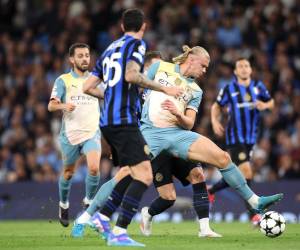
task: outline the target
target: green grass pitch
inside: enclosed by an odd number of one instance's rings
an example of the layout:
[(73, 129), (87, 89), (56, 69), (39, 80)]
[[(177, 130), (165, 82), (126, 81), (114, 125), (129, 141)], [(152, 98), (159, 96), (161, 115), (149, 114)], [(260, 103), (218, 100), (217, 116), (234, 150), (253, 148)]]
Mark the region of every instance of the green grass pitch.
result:
[[(134, 223), (130, 226), (129, 231), (130, 235), (136, 240), (146, 244), (146, 249), (164, 249), (181, 250), (186, 249), (190, 250), (194, 249), (213, 250), (261, 250), (300, 250), (300, 224), (288, 224), (283, 235), (277, 238), (268, 238), (262, 235), (257, 229), (253, 229), (249, 224), (235, 223), (228, 223), (212, 224), (212, 227), (219, 233), (223, 234), (224, 238), (209, 238), (203, 239), (197, 237), (198, 224), (195, 222), (185, 222), (180, 224), (166, 223), (157, 223), (153, 225), (153, 235), (150, 237), (144, 237), (140, 235), (137, 223)], [(98, 237), (96, 233), (87, 228), (84, 239), (74, 239), (69, 236), (71, 227), (64, 228), (56, 221), (0, 221), (0, 250), (12, 249), (33, 250), (31, 249), (45, 250), (63, 250), (68, 249), (73, 250), (124, 249), (124, 247), (107, 247), (105, 242)]]

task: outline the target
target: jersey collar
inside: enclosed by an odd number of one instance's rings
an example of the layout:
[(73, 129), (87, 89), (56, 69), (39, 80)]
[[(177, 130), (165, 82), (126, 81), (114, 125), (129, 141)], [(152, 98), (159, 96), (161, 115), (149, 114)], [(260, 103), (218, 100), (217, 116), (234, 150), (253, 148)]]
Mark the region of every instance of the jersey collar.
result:
[(83, 76), (79, 76), (72, 68), (70, 72), (71, 74), (74, 78), (84, 78), (90, 74), (88, 73), (90, 72), (86, 71)]
[(180, 72), (180, 65), (179, 64), (175, 64), (175, 72), (180, 74), (180, 76), (187, 80), (189, 82), (194, 82), (195, 80), (195, 79), (191, 77), (187, 77), (183, 76)]

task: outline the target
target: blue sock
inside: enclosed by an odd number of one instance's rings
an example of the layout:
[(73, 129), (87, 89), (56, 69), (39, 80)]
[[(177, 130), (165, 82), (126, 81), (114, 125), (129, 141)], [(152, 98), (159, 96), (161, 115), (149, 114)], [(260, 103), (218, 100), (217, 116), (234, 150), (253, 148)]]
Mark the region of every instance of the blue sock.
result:
[(107, 200), (110, 195), (116, 184), (116, 182), (114, 178), (111, 179), (111, 180), (103, 184), (98, 191), (95, 196), (92, 202), (86, 211), (91, 215), (93, 215)]
[(68, 202), (69, 198), (71, 183), (71, 179), (69, 180), (65, 180), (63, 175), (61, 175), (59, 179), (59, 198), (62, 203), (64, 203)]
[(94, 197), (96, 193), (99, 183), (100, 179), (100, 175), (93, 176), (88, 173), (85, 180), (85, 185), (86, 197), (88, 200), (92, 200)]
[(236, 190), (243, 198), (243, 199), (247, 201), (252, 195), (254, 195), (253, 191), (250, 189), (244, 177), (238, 168), (234, 163), (230, 163), (226, 168), (222, 169), (220, 169), (220, 171), (224, 179), (228, 185)]

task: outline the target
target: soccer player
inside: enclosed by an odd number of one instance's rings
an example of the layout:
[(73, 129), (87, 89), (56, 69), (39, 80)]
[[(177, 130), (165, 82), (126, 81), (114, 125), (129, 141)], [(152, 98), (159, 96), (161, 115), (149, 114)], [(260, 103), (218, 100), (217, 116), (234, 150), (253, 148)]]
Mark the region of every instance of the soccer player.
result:
[(187, 46), (183, 46), (184, 53), (173, 59), (175, 64), (161, 61), (150, 66), (148, 73), (148, 77), (165, 85), (181, 86), (185, 92), (181, 97), (169, 97), (162, 93), (152, 90), (147, 97), (146, 101), (143, 108), (141, 123), (141, 131), (146, 141), (150, 148), (151, 157), (155, 158), (164, 150), (175, 156), (186, 160), (211, 164), (218, 167), (225, 181), (232, 187), (258, 212), (263, 212), (266, 208), (282, 198), (284, 194), (277, 194), (272, 196), (262, 197), (257, 196), (249, 187), (240, 171), (232, 161), (228, 153), (222, 150), (209, 139), (190, 130), (193, 126), (200, 103), (202, 95), (202, 91), (196, 82), (206, 71), (209, 64), (210, 59), (209, 55), (205, 49), (198, 46), (191, 48)]
[(141, 211), (141, 219), (140, 230), (146, 237), (152, 234), (152, 220), (154, 216), (161, 213), (172, 206), (176, 199), (176, 191), (173, 182), (173, 176), (177, 178), (182, 184), (184, 186), (191, 184), (193, 189), (193, 206), (196, 213), (197, 214), (200, 227), (198, 235), (200, 237), (222, 237), (222, 235), (216, 233), (209, 227), (209, 203), (204, 174), (202, 169), (199, 164), (187, 161), (173, 156), (165, 152), (161, 152), (151, 163), (153, 171), (153, 182), (159, 194), (159, 197), (153, 201), (149, 207), (144, 207)]
[[(68, 212), (69, 210), (69, 196), (71, 185), (71, 180), (75, 170), (75, 163), (82, 153), (86, 156), (88, 168), (88, 173), (85, 182), (85, 196), (83, 200), (85, 205), (89, 205), (95, 194), (99, 183), (99, 167), (101, 152), (99, 122), (99, 116), (100, 116), (98, 99), (103, 96), (100, 90), (96, 90), (97, 98), (83, 93), (82, 89), (82, 85), (89, 75), (88, 69), (90, 62), (90, 49), (87, 44), (79, 43), (74, 43), (69, 50), (69, 60), (72, 66), (71, 71), (58, 77), (55, 82), (47, 109), (51, 112), (59, 110), (63, 111), (62, 125), (59, 137), (64, 167), (61, 175), (59, 179), (59, 219), (61, 224), (66, 228), (69, 224)], [(94, 114), (89, 116), (86, 114)]]
[[(180, 96), (182, 92), (181, 88), (164, 86), (154, 81), (150, 80), (140, 72), (144, 64), (145, 44), (142, 38), (144, 34), (146, 26), (143, 12), (138, 9), (129, 9), (122, 13), (122, 20), (121, 27), (125, 34), (119, 39), (115, 41), (105, 50), (97, 61), (95, 68), (83, 87), (86, 92), (98, 85), (102, 79), (107, 86), (105, 91), (103, 108), (100, 120), (100, 125), (102, 133), (112, 149), (114, 165), (118, 165), (122, 167), (129, 166), (132, 180), (126, 190), (121, 206), (121, 211), (116, 224), (108, 238), (107, 245), (118, 246), (144, 246), (144, 244), (139, 243), (130, 238), (127, 233), (127, 228), (136, 212), (143, 194), (147, 188), (152, 182), (152, 173), (149, 158), (149, 149), (138, 127), (137, 109), (139, 100), (138, 95), (138, 87), (153, 89), (164, 93), (171, 96)], [(73, 228), (72, 235), (81, 236), (84, 220), (79, 217)], [(91, 216), (97, 209), (94, 211), (87, 210), (82, 216), (89, 220)], [(93, 202), (97, 203), (97, 194)]]
[[(221, 114), (225, 107), (229, 108), (228, 112), (229, 116), (226, 129), (226, 141), (227, 149), (232, 159), (236, 163), (243, 174), (249, 186), (253, 176), (250, 160), (253, 146), (256, 142), (257, 138), (260, 111), (274, 108), (274, 102), (263, 82), (251, 79), (252, 68), (249, 61), (245, 58), (241, 58), (235, 62), (235, 66), (234, 73), (237, 79), (220, 90), (219, 94), (215, 103), (213, 104), (211, 112), (211, 120), (214, 132), (218, 137), (223, 137), (224, 133), (224, 129), (220, 121)], [(213, 194), (229, 186), (223, 178), (209, 189), (210, 194)], [(247, 206), (253, 223), (258, 224), (259, 217), (252, 209)]]
[[(152, 171), (154, 178), (153, 182), (160, 195), (150, 206), (150, 214), (148, 214), (148, 208), (142, 208), (142, 223), (141, 230), (144, 235), (149, 236), (151, 233), (151, 221), (153, 216), (161, 213), (173, 205), (176, 199), (176, 192), (173, 183), (173, 176), (180, 180), (184, 186), (192, 184), (194, 193), (193, 197), (194, 203), (193, 202), (194, 208), (198, 216), (200, 225), (199, 237), (222, 237), (210, 229), (209, 222), (209, 206), (207, 190), (202, 170), (197, 164), (185, 161), (181, 159), (173, 157), (166, 153), (162, 153), (151, 162), (152, 167)], [(97, 229), (106, 240), (111, 230), (110, 225), (110, 219), (112, 215), (117, 209), (121, 203), (127, 187), (132, 179), (129, 175), (117, 184), (103, 207), (92, 218), (93, 223)], [(163, 60), (160, 51), (151, 51), (146, 53), (144, 65), (144, 73), (146, 73), (149, 67), (154, 63)], [(146, 98), (145, 89), (143, 98)]]

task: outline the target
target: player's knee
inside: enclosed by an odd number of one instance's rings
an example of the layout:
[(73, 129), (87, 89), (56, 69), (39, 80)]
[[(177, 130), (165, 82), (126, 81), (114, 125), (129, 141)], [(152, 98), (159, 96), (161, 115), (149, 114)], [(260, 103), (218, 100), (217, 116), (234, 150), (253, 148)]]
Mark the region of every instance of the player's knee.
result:
[(176, 192), (168, 192), (160, 194), (160, 197), (165, 200), (174, 201), (175, 203), (176, 197)]
[(63, 172), (64, 179), (66, 180), (70, 180), (72, 177), (74, 173), (74, 168), (65, 168)]
[(220, 168), (224, 168), (228, 166), (231, 162), (231, 160), (230, 156), (227, 152), (223, 151), (222, 151), (219, 156), (218, 159), (218, 163)]
[(205, 181), (205, 177), (203, 172), (201, 168), (195, 168), (190, 172), (189, 177), (191, 184), (195, 184), (198, 183), (203, 182)]
[(94, 164), (90, 164), (88, 167), (88, 171), (90, 175), (94, 176), (99, 175), (99, 165), (96, 163), (92, 163)]

